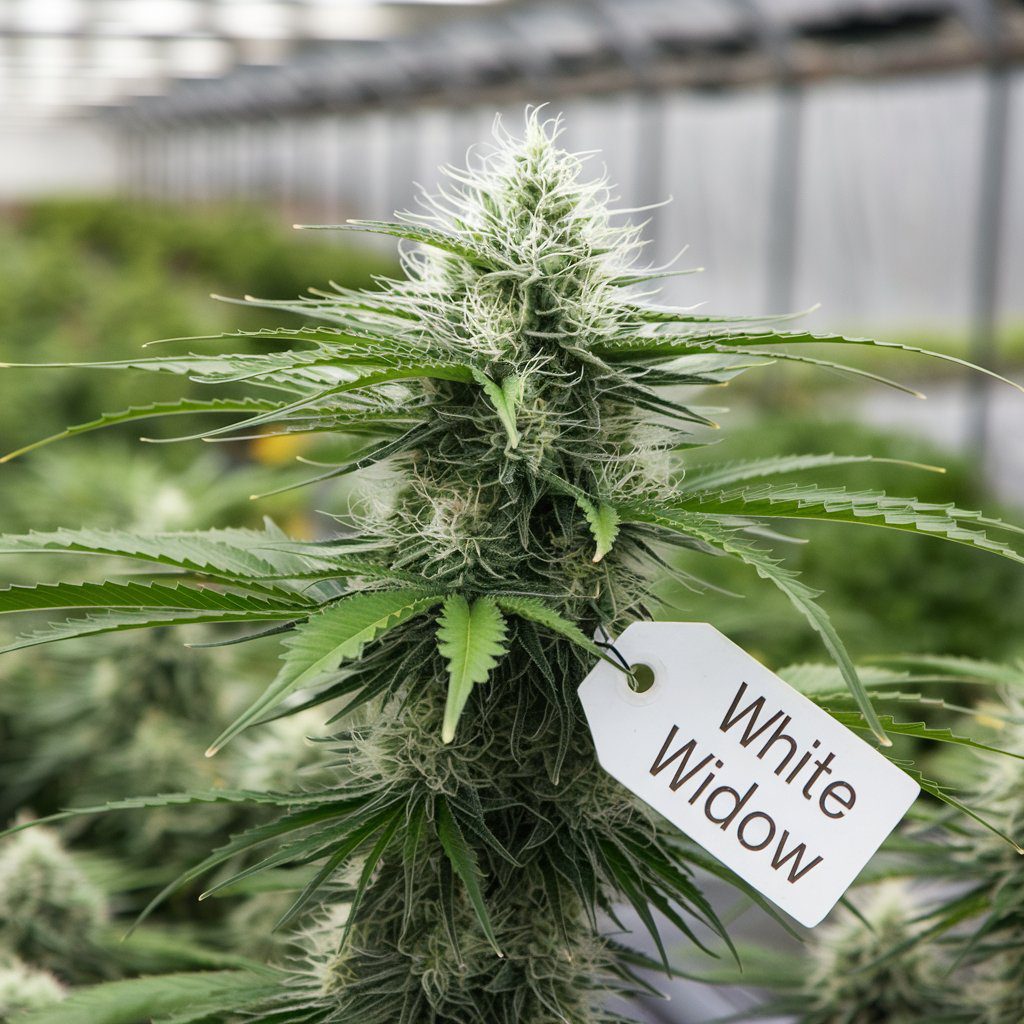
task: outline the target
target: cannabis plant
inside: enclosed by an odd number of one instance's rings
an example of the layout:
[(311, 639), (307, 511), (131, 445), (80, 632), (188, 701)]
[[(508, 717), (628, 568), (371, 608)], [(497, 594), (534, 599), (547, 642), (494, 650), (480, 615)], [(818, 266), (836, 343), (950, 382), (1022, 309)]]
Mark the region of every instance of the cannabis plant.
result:
[[(972, 862), (975, 897), (981, 899), (985, 911), (965, 942), (964, 959), (975, 968), (969, 992), (976, 1011), (971, 1024), (1009, 1024), (1024, 1019), (1024, 866), (1019, 858), (992, 843), (987, 836), (974, 833), (964, 859)], [(1005, 828), (1020, 836), (1024, 807), (1024, 772), (1018, 761), (994, 772), (986, 793), (994, 809), (1004, 817)], [(1017, 702), (1016, 750), (1024, 754), (1024, 708)]]
[[(965, 1017), (972, 1024), (1010, 1024), (1024, 1019), (1024, 865), (1020, 853), (995, 840), (991, 834), (970, 821), (963, 823), (942, 822), (950, 832), (944, 858), (933, 848), (918, 861), (929, 873), (947, 882), (945, 897), (920, 917), (928, 923), (927, 938), (953, 949), (964, 993)], [(1024, 703), (1020, 695), (1024, 666), (1020, 662), (1004, 664), (962, 658), (907, 659), (902, 663), (917, 673), (927, 673), (948, 684), (995, 684), (1004, 690), (1001, 702), (990, 701), (979, 709), (979, 718), (989, 723), (997, 744), (1014, 754), (964, 773), (973, 780), (978, 802), (1009, 836), (1024, 836)]]
[(970, 1019), (959, 1006), (959, 993), (949, 975), (950, 959), (940, 948), (914, 941), (925, 927), (916, 921), (920, 908), (913, 894), (899, 882), (889, 882), (858, 893), (855, 902), (864, 905), (855, 912), (843, 910), (838, 918), (812, 935), (802, 956), (777, 954), (769, 950), (744, 950), (744, 972), (736, 971), (719, 979), (768, 989), (773, 995), (750, 1012), (750, 1018), (785, 1018), (801, 1024), (916, 1024), (925, 1020), (933, 1024), (968, 1024)]
[(226, 951), (215, 930), (147, 924), (138, 931), (138, 941), (128, 944), (122, 941), (140, 885), (140, 873), (112, 857), (69, 850), (54, 830), (38, 829), (18, 835), (0, 852), (0, 1021), (6, 1023), (15, 1010), (39, 1003), (56, 1002), (63, 994), (63, 986), (85, 984), (144, 973), (243, 965), (247, 961)]
[[(849, 721), (888, 741), (850, 659), (813, 590), (780, 565), (769, 546), (768, 520), (816, 518), (918, 531), (1022, 561), (1009, 545), (985, 531), (1010, 528), (955, 507), (790, 482), (793, 472), (865, 460), (867, 456), (788, 456), (703, 469), (698, 450), (712, 424), (698, 392), (776, 360), (833, 365), (803, 352), (810, 343), (882, 344), (778, 329), (767, 323), (648, 305), (643, 288), (663, 273), (639, 268), (641, 229), (616, 220), (604, 181), (586, 181), (582, 160), (559, 149), (557, 125), (530, 115), (522, 142), (498, 132), (496, 147), (448, 173), (449, 185), (396, 223), (354, 222), (343, 227), (405, 239), (403, 278), (370, 291), (332, 286), (296, 300), (244, 300), (301, 318), (296, 326), (257, 333), (271, 348), (265, 355), (159, 355), (91, 367), (175, 373), (224, 388), (221, 395), (105, 414), (96, 425), (183, 413), (232, 417), (188, 436), (215, 441), (267, 432), (355, 437), (364, 445), (350, 460), (320, 467), (317, 481), (379, 466), (367, 499), (337, 511), (338, 533), (315, 543), (297, 543), (276, 528), (145, 535), (75, 529), (5, 538), (3, 552), (77, 551), (150, 565), (151, 578), (16, 588), (0, 593), (2, 611), (85, 609), (86, 613), (23, 635), (14, 648), (115, 631), (191, 623), (263, 623), (243, 637), (282, 636), (281, 666), (264, 693), (210, 743), (210, 754), (269, 719), (332, 702), (334, 779), (283, 792), (212, 790), (165, 800), (258, 803), (278, 809), (276, 820), (241, 833), (182, 876), (188, 882), (230, 864), (210, 885), (211, 894), (260, 872), (290, 879), (295, 892), (279, 924), (301, 921), (301, 955), (274, 969), (148, 979), (73, 996), (63, 1005), (69, 1015), (87, 1006), (92, 1020), (257, 1021), (266, 1024), (524, 1024), (617, 1022), (606, 996), (649, 988), (637, 970), (655, 963), (612, 935), (618, 907), (630, 905), (664, 956), (656, 915), (699, 943), (698, 924), (724, 931), (693, 875), (698, 865), (738, 882), (600, 770), (575, 691), (598, 658), (619, 662), (604, 637), (655, 611), (652, 583), (670, 573), (700, 591), (698, 562), (711, 554), (736, 559), (783, 591), (835, 658), (856, 705)], [(72, 1020), (50, 1011), (34, 1021)]]
[(84, 959), (89, 955), (85, 952), (106, 919), (107, 909), (103, 894), (88, 879), (63, 848), (55, 835), (41, 829), (19, 836), (0, 852), (0, 948), (36, 966), (60, 972), (73, 965), (75, 951)]
[(15, 1014), (56, 1004), (63, 998), (64, 990), (56, 978), (44, 971), (33, 969), (14, 957), (0, 957), (0, 1021), (9, 1021)]
[[(316, 747), (305, 739), (321, 724), (299, 714), (244, 737), (222, 759), (203, 759), (202, 733), (209, 723), (236, 712), (256, 695), (243, 676), (259, 664), (230, 656), (237, 648), (221, 651), (186, 650), (167, 630), (154, 630), (144, 638), (125, 636), (84, 640), (46, 661), (30, 649), (11, 656), (12, 667), (0, 692), (0, 766), (5, 782), (0, 798), (0, 815), (45, 815), (72, 804), (102, 804), (109, 800), (223, 785), (271, 789), (296, 784), (296, 773), (317, 757)], [(65, 834), (78, 845), (101, 850), (152, 872), (170, 868), (208, 852), (212, 840), (227, 835), (254, 817), (244, 805), (199, 805), (152, 810), (129, 816), (84, 815), (65, 825)], [(210, 634), (192, 633), (196, 644)]]

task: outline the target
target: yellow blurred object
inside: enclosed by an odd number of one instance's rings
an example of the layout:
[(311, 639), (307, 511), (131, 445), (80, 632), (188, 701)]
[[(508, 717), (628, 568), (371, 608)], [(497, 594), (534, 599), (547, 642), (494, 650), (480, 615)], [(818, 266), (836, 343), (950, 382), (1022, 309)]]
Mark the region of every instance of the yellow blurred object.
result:
[(976, 723), (987, 728), (998, 731), (1005, 730), (1006, 724), (1002, 719), (992, 717), (983, 713), (974, 715)]
[(312, 518), (306, 514), (300, 513), (288, 517), (284, 525), (285, 531), (290, 537), (300, 540), (308, 540), (315, 539), (317, 532)]
[(309, 439), (307, 435), (295, 434), (267, 434), (256, 439), (252, 442), (250, 448), (253, 458), (258, 462), (264, 465), (279, 465), (293, 460), (309, 448)]

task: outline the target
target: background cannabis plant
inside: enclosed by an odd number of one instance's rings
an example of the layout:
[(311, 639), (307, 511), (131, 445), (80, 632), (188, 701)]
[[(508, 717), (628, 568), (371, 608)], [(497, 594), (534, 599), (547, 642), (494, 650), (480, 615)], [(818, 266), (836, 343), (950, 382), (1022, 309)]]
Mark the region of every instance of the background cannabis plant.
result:
[(103, 633), (193, 623), (261, 623), (244, 638), (283, 635), (282, 665), (265, 692), (211, 743), (211, 756), (248, 728), (301, 709), (330, 706), (332, 776), (325, 782), (273, 791), (224, 789), (115, 803), (112, 807), (199, 802), (270, 806), (279, 816), (236, 835), (179, 880), (211, 877), (210, 896), (261, 874), (291, 895), (279, 926), (300, 922), (298, 955), (269, 968), (168, 975), (83, 991), (28, 1021), (253, 1021), (284, 1024), (538, 1024), (554, 1020), (591, 1024), (624, 1019), (606, 1008), (608, 994), (649, 990), (637, 971), (656, 964), (608, 934), (618, 906), (630, 904), (666, 960), (655, 913), (700, 944), (698, 925), (725, 933), (694, 877), (697, 866), (741, 884), (599, 770), (575, 691), (598, 657), (614, 660), (614, 649), (593, 639), (655, 612), (651, 583), (667, 574), (700, 592), (699, 562), (711, 554), (734, 559), (778, 587), (824, 641), (848, 690), (845, 720), (885, 741), (885, 733), (847, 652), (812, 590), (773, 557), (766, 520), (814, 518), (918, 531), (1022, 561), (1015, 549), (985, 531), (1012, 528), (958, 507), (792, 482), (792, 473), (870, 460), (868, 456), (784, 456), (706, 467), (695, 450), (706, 441), (712, 413), (684, 396), (778, 360), (833, 366), (803, 352), (809, 343), (881, 344), (777, 329), (757, 321), (648, 306), (640, 289), (663, 273), (633, 268), (642, 246), (638, 227), (616, 224), (606, 183), (585, 181), (581, 160), (558, 149), (556, 125), (532, 114), (521, 143), (500, 133), (494, 149), (449, 172), (449, 186), (399, 223), (355, 222), (343, 227), (404, 238), (403, 278), (370, 291), (332, 286), (296, 300), (245, 302), (301, 317), (297, 326), (238, 335), (266, 353), (158, 355), (88, 367), (175, 373), (220, 388), (217, 398), (189, 398), (108, 414), (76, 430), (167, 415), (231, 417), (188, 437), (227, 441), (262, 432), (350, 437), (359, 447), (348, 460), (318, 466), (317, 482), (384, 464), (365, 499), (337, 512), (338, 533), (318, 542), (295, 541), (275, 527), (152, 534), (76, 529), (6, 537), (2, 552), (77, 552), (140, 562), (130, 579), (11, 588), (0, 593), (0, 611), (82, 610), (86, 613), (23, 635), (9, 649)]

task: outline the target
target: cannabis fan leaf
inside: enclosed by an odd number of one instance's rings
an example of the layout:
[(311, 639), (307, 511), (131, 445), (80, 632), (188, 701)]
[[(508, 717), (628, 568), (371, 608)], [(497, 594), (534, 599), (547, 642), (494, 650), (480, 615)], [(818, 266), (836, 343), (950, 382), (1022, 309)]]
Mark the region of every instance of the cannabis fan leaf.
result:
[(501, 655), (505, 654), (506, 623), (494, 600), (489, 598), (479, 598), (470, 605), (462, 595), (454, 595), (445, 601), (438, 628), (439, 651), (448, 662), (449, 682), (442, 735), (445, 743), (450, 743), (455, 737), (456, 726), (474, 685), (485, 682)]
[(441, 601), (438, 595), (412, 590), (360, 593), (347, 596), (328, 606), (297, 628), (295, 634), (286, 641), (285, 663), (280, 673), (264, 694), (211, 745), (207, 754), (212, 755), (232, 738), (257, 719), (273, 710), (294, 691), (337, 669), (341, 662), (358, 658), (366, 644), (387, 630)]

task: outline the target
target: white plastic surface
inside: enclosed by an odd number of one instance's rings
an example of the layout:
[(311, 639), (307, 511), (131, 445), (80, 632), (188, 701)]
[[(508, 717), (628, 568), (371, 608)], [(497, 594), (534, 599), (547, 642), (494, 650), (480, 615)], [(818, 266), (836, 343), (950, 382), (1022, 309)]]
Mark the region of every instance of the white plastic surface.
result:
[(809, 927), (818, 924), (834, 906), (919, 795), (918, 783), (707, 623), (640, 622), (629, 626), (614, 644), (630, 664), (647, 664), (654, 672), (654, 683), (645, 693), (631, 691), (624, 673), (602, 661), (583, 681), (578, 691), (593, 735), (600, 763), (609, 773), (797, 921)]

